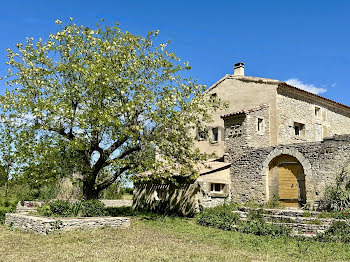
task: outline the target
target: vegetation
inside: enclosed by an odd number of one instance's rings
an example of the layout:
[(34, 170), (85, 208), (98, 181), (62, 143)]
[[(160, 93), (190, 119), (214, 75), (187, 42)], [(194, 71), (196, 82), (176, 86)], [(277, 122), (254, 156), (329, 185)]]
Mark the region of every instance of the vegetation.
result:
[(210, 208), (204, 209), (204, 211), (199, 214), (197, 218), (197, 224), (232, 231), (236, 231), (250, 234), (268, 236), (274, 237), (279, 236), (290, 236), (290, 229), (284, 226), (280, 226), (271, 224), (265, 222), (263, 215), (264, 212), (263, 209), (253, 210), (249, 212), (247, 220), (241, 220), (238, 214), (231, 212), (237, 209), (237, 206), (232, 204), (226, 204), (226, 205)]
[(197, 175), (195, 164), (207, 157), (193, 147), (195, 137), (191, 131), (198, 128), (203, 129), (203, 123), (210, 120), (211, 112), (222, 106), (218, 99), (203, 95), (205, 87), (184, 76), (190, 68), (188, 62), (182, 63), (175, 54), (167, 51), (167, 44), (156, 44), (158, 31), (151, 31), (144, 37), (124, 32), (116, 25), (112, 27), (99, 25), (94, 29), (77, 25), (71, 22), (63, 26), (61, 21), (57, 20), (59, 31), (54, 34), (50, 34), (46, 40), (27, 38), (24, 44), (18, 43), (15, 50), (8, 49), (8, 72), (5, 83), (10, 87), (0, 99), (1, 113), (1, 133), (9, 132), (12, 139), (9, 148), (14, 149), (11, 153), (11, 176), (23, 177), (27, 183), (38, 188), (47, 183), (77, 172), (82, 176), (81, 183), (84, 199), (97, 199), (100, 192), (113, 184), (119, 177), (142, 172), (147, 170), (162, 178), (174, 173)]
[(44, 216), (67, 217), (74, 217), (78, 216), (83, 217), (91, 217), (102, 216), (107, 215), (104, 205), (101, 201), (97, 200), (77, 201), (79, 202), (71, 203), (69, 201), (57, 200), (44, 205), (38, 208), (38, 213)]
[(344, 167), (341, 173), (337, 176), (335, 185), (328, 187), (325, 192), (323, 200), (321, 202), (321, 208), (330, 211), (342, 211), (350, 209), (350, 163)]
[(273, 238), (211, 228), (196, 225), (193, 220), (173, 217), (163, 217), (159, 216), (144, 218), (133, 217), (131, 221), (131, 227), (126, 229), (119, 229), (105, 228), (96, 230), (56, 233), (44, 236), (12, 230), (12, 231), (0, 225), (0, 260), (21, 262), (28, 261), (130, 261), (279, 261), (299, 261), (350, 261), (350, 245), (342, 243), (324, 242), (309, 240), (301, 241), (297, 239), (282, 237)]
[(322, 234), (317, 235), (317, 239), (318, 241), (329, 242), (339, 242), (350, 243), (350, 226), (348, 223), (341, 221), (335, 221), (328, 230)]
[(222, 205), (211, 208), (207, 208), (205, 209), (198, 215), (197, 220), (197, 224), (205, 226), (214, 227), (225, 230), (232, 230), (233, 228), (239, 220), (239, 215), (232, 212), (232, 211), (237, 209), (237, 206), (234, 204), (224, 204), (226, 205)]

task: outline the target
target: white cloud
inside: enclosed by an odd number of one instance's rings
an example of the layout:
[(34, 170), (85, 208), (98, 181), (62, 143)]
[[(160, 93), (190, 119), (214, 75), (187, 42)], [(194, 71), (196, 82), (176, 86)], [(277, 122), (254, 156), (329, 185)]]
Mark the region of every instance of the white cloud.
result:
[(323, 93), (327, 91), (327, 89), (323, 88), (319, 88), (315, 86), (312, 84), (304, 84), (303, 82), (296, 78), (292, 78), (285, 81), (288, 84), (298, 88), (312, 93), (317, 94)]
[(332, 83), (331, 87), (335, 87), (336, 85), (336, 83)]

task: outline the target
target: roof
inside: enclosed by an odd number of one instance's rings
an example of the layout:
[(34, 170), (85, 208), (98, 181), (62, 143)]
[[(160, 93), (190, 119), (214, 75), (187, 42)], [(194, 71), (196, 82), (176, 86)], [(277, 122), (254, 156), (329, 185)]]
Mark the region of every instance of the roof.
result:
[[(202, 163), (197, 164), (195, 167), (195, 169), (200, 173), (198, 174), (202, 175), (223, 169), (228, 167), (231, 166), (231, 163), (221, 162), (214, 160), (209, 160), (209, 161)], [(152, 172), (148, 171), (135, 175), (138, 177), (148, 177), (152, 175)], [(173, 174), (173, 176), (177, 176), (177, 174)], [(192, 174), (188, 174), (189, 177)]]
[(258, 111), (269, 107), (269, 105), (267, 104), (263, 104), (249, 109), (243, 109), (239, 111), (234, 112), (222, 115), (221, 118), (225, 118), (231, 116), (243, 114), (248, 114), (252, 112)]
[(294, 86), (290, 85), (285, 82), (278, 80), (266, 78), (247, 76), (231, 75), (227, 74), (222, 78), (215, 83), (204, 92), (208, 92), (215, 88), (221, 83), (227, 79), (235, 79), (246, 82), (264, 83), (269, 84), (274, 84), (278, 85), (279, 88), (284, 88), (297, 93), (307, 96), (311, 98), (315, 98), (322, 101), (332, 105), (335, 106), (340, 107), (343, 109), (348, 111), (350, 108), (350, 106), (349, 106), (324, 97), (301, 89)]

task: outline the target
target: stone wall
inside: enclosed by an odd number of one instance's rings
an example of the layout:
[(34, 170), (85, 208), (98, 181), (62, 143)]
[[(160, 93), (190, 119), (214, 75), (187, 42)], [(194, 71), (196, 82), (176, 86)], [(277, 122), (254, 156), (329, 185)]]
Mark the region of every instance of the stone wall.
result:
[(100, 200), (105, 206), (106, 207), (117, 207), (128, 206), (132, 206), (132, 200), (124, 200), (122, 199), (114, 200), (100, 199)]
[(236, 146), (236, 142), (230, 140), (226, 141), (227, 149), (227, 160), (232, 163), (231, 167), (232, 197), (233, 201), (242, 202), (253, 201), (262, 202), (269, 200), (267, 184), (267, 177), (269, 169), (269, 165), (273, 159), (281, 155), (289, 155), (294, 157), (300, 162), (304, 169), (306, 190), (306, 201), (312, 206), (315, 202), (321, 198), (327, 185), (332, 185), (335, 181), (336, 177), (348, 163), (350, 159), (350, 135), (342, 135), (326, 139), (321, 142), (304, 143), (274, 146), (256, 149), (247, 147), (245, 152), (239, 155), (235, 154)]
[[(320, 141), (324, 138), (338, 134), (350, 134), (350, 118), (348, 112), (343, 112), (340, 107), (336, 107), (325, 104), (323, 100), (315, 101), (315, 99), (311, 99), (290, 91), (287, 89), (279, 88), (277, 98), (277, 144), (285, 144)], [(304, 124), (303, 134), (299, 136), (295, 136), (294, 131), (294, 122)], [(315, 113), (315, 107), (318, 107), (320, 111), (318, 117)]]
[(115, 228), (124, 228), (130, 226), (130, 219), (123, 217), (97, 217), (75, 218), (51, 218), (35, 216), (24, 214), (11, 213), (7, 213), (5, 217), (5, 224), (12, 227), (41, 234), (47, 234), (54, 231), (66, 231), (74, 229), (90, 229), (102, 227), (107, 226)]

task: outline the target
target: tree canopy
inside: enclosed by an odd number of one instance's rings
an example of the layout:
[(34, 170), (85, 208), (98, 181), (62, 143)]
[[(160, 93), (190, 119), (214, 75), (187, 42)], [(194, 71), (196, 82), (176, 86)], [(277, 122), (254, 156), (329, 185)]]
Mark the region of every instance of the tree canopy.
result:
[(166, 177), (175, 172), (179, 174), (195, 174), (194, 165), (205, 158), (194, 146), (194, 133), (190, 130), (203, 127), (203, 123), (210, 120), (211, 112), (221, 103), (204, 95), (205, 86), (198, 84), (193, 80), (182, 75), (191, 68), (187, 62), (182, 63), (176, 55), (168, 50), (168, 44), (156, 44), (158, 31), (151, 31), (144, 37), (122, 31), (118, 26), (96, 25), (95, 29), (74, 24), (72, 20), (64, 26), (58, 19), (55, 23), (61, 28), (54, 34), (50, 34), (46, 40), (27, 38), (24, 44), (18, 43), (15, 50), (8, 49), (8, 73), (4, 80), (9, 87), (0, 99), (2, 111), (1, 118), (6, 130), (9, 130), (14, 137), (12, 147), (16, 149), (17, 167), (19, 174), (26, 174), (36, 181), (77, 172), (81, 174), (84, 198), (89, 199), (96, 198), (99, 192), (109, 186), (119, 177), (124, 174), (134, 174), (148, 170), (161, 177)]

